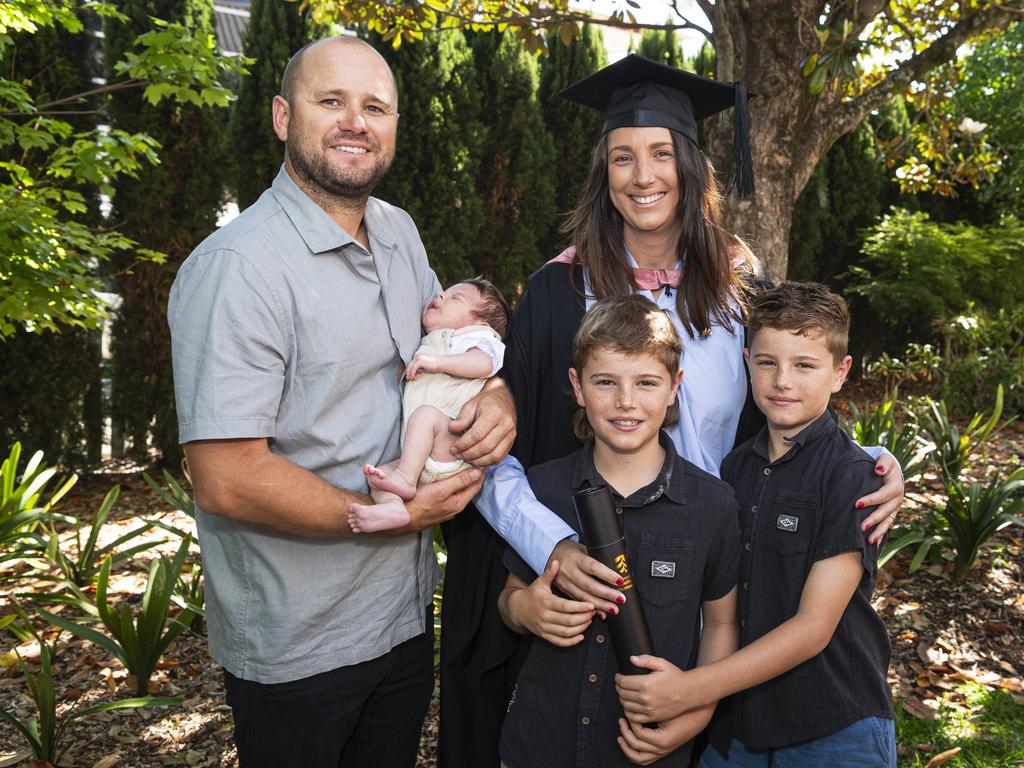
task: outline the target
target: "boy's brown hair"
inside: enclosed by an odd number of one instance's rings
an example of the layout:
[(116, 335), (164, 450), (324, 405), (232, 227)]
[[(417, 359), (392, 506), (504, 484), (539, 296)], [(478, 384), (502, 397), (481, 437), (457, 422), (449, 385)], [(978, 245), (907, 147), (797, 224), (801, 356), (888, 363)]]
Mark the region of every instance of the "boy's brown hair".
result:
[(509, 307), (504, 297), (495, 285), (481, 276), (472, 279), (461, 281), (461, 283), (475, 287), (481, 292), (481, 299), (472, 313), (475, 318), (488, 325), (504, 340), (507, 333), (510, 315)]
[(748, 304), (748, 344), (751, 344), (758, 331), (765, 328), (792, 331), (806, 336), (810, 331), (816, 331), (824, 334), (827, 347), (832, 354), (837, 366), (847, 353), (850, 319), (848, 308), (844, 299), (821, 284), (810, 282), (805, 283), (786, 281), (753, 297)]
[[(581, 378), (584, 366), (594, 353), (602, 349), (629, 356), (651, 355), (662, 363), (673, 377), (678, 370), (682, 349), (682, 342), (669, 316), (646, 297), (635, 294), (604, 299), (597, 302), (588, 310), (574, 338), (572, 362), (573, 367)], [(573, 431), (579, 440), (590, 440), (594, 434), (584, 409), (578, 407), (573, 416)], [(678, 398), (668, 408), (662, 426), (673, 426), (679, 419)]]

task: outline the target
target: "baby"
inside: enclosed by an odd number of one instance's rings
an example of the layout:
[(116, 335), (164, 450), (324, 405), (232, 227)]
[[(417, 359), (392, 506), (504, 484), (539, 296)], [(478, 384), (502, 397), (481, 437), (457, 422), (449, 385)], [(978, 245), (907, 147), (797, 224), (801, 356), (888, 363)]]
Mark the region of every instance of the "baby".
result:
[(450, 449), (456, 438), (449, 430), (449, 423), (457, 417), (463, 405), (479, 393), (487, 379), (501, 368), (505, 349), (502, 339), (508, 326), (509, 309), (500, 292), (489, 281), (478, 278), (459, 283), (438, 294), (424, 309), (422, 323), (426, 335), (406, 371), (407, 382), (403, 399), (402, 453), (399, 459), (380, 467), (367, 464), (364, 469), (375, 505), (350, 504), (348, 522), (353, 532), (373, 532), (403, 527), (411, 521), (403, 502), (415, 498), (417, 484), (425, 484), (451, 477), (469, 465), (453, 458)]

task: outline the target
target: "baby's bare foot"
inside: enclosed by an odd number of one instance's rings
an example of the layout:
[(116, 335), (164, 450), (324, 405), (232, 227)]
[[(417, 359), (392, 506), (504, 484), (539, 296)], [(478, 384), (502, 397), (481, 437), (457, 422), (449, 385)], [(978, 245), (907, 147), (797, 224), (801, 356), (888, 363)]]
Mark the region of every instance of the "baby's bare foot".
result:
[(369, 505), (362, 505), (354, 503), (349, 505), (348, 523), (351, 530), (356, 533), (370, 533), (398, 528), (408, 525), (411, 519), (409, 514), (404, 505), (396, 501), (392, 503)]
[(412, 500), (416, 494), (416, 486), (405, 479), (397, 469), (389, 474), (382, 469), (366, 464), (364, 468), (364, 474), (370, 487), (395, 494), (405, 501)]
[(373, 465), (369, 464), (364, 464), (363, 471), (364, 475), (369, 479), (373, 478), (382, 479), (386, 477), (384, 470)]

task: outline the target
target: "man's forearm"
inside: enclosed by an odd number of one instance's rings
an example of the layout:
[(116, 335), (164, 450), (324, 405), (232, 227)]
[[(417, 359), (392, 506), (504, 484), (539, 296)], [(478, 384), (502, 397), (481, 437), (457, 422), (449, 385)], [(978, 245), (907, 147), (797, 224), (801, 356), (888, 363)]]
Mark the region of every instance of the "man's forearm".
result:
[(265, 440), (204, 441), (187, 444), (185, 449), (199, 508), (204, 512), (288, 533), (319, 536), (338, 536), (352, 533), (347, 524), (347, 510), (350, 503), (372, 504), (367, 496), (336, 487), (309, 471), (269, 451)]

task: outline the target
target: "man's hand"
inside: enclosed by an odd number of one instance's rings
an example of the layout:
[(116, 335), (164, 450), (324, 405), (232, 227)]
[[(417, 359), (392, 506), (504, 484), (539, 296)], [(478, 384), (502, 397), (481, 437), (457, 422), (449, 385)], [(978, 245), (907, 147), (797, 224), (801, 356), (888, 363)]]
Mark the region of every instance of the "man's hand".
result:
[(650, 728), (619, 718), (620, 735), (617, 740), (624, 754), (633, 762), (640, 765), (647, 765), (672, 752), (693, 738), (706, 727), (714, 710), (714, 706), (707, 706), (681, 714), (675, 718), (659, 723), (656, 727)]
[(406, 378), (409, 380), (414, 380), (419, 372), (436, 373), (438, 370), (438, 360), (435, 356), (427, 355), (416, 355), (406, 369)]
[(475, 466), (484, 467), (499, 463), (508, 453), (516, 436), (516, 420), (514, 404), (510, 393), (504, 383), (493, 377), (481, 392), (463, 406), (458, 417), (449, 424), (451, 434), (461, 435), (452, 446), (453, 455)]
[(565, 599), (554, 594), (550, 588), (559, 568), (558, 561), (553, 561), (543, 574), (525, 588), (513, 589), (508, 594), (506, 608), (511, 625), (522, 629), (559, 647), (570, 647), (579, 643), (584, 639), (584, 633), (591, 623), (594, 615), (593, 604)]
[(424, 529), (448, 520), (459, 514), (479, 491), (483, 481), (483, 472), (475, 467), (463, 471), (452, 477), (418, 487), (415, 498), (405, 504), (411, 519), (408, 526), (385, 532), (391, 534), (403, 534)]
[(562, 592), (576, 600), (592, 604), (597, 611), (614, 615), (618, 612), (618, 606), (625, 602), (625, 596), (611, 585), (621, 586), (623, 581), (622, 577), (587, 554), (583, 546), (566, 538), (556, 546), (549, 559), (549, 564), (556, 560), (561, 563), (555, 583)]
[(861, 527), (863, 531), (873, 528), (868, 540), (871, 544), (878, 543), (894, 524), (896, 516), (901, 507), (904, 496), (904, 480), (899, 463), (891, 453), (885, 451), (876, 462), (875, 471), (884, 478), (882, 487), (878, 491), (863, 497), (856, 502), (857, 509), (878, 505), (877, 509), (864, 520)]
[(639, 668), (651, 670), (650, 674), (624, 675), (620, 673), (615, 675), (616, 690), (628, 720), (635, 724), (667, 721), (699, 703), (686, 698), (690, 685), (685, 681), (688, 674), (663, 658), (648, 655), (632, 656), (630, 661)]

